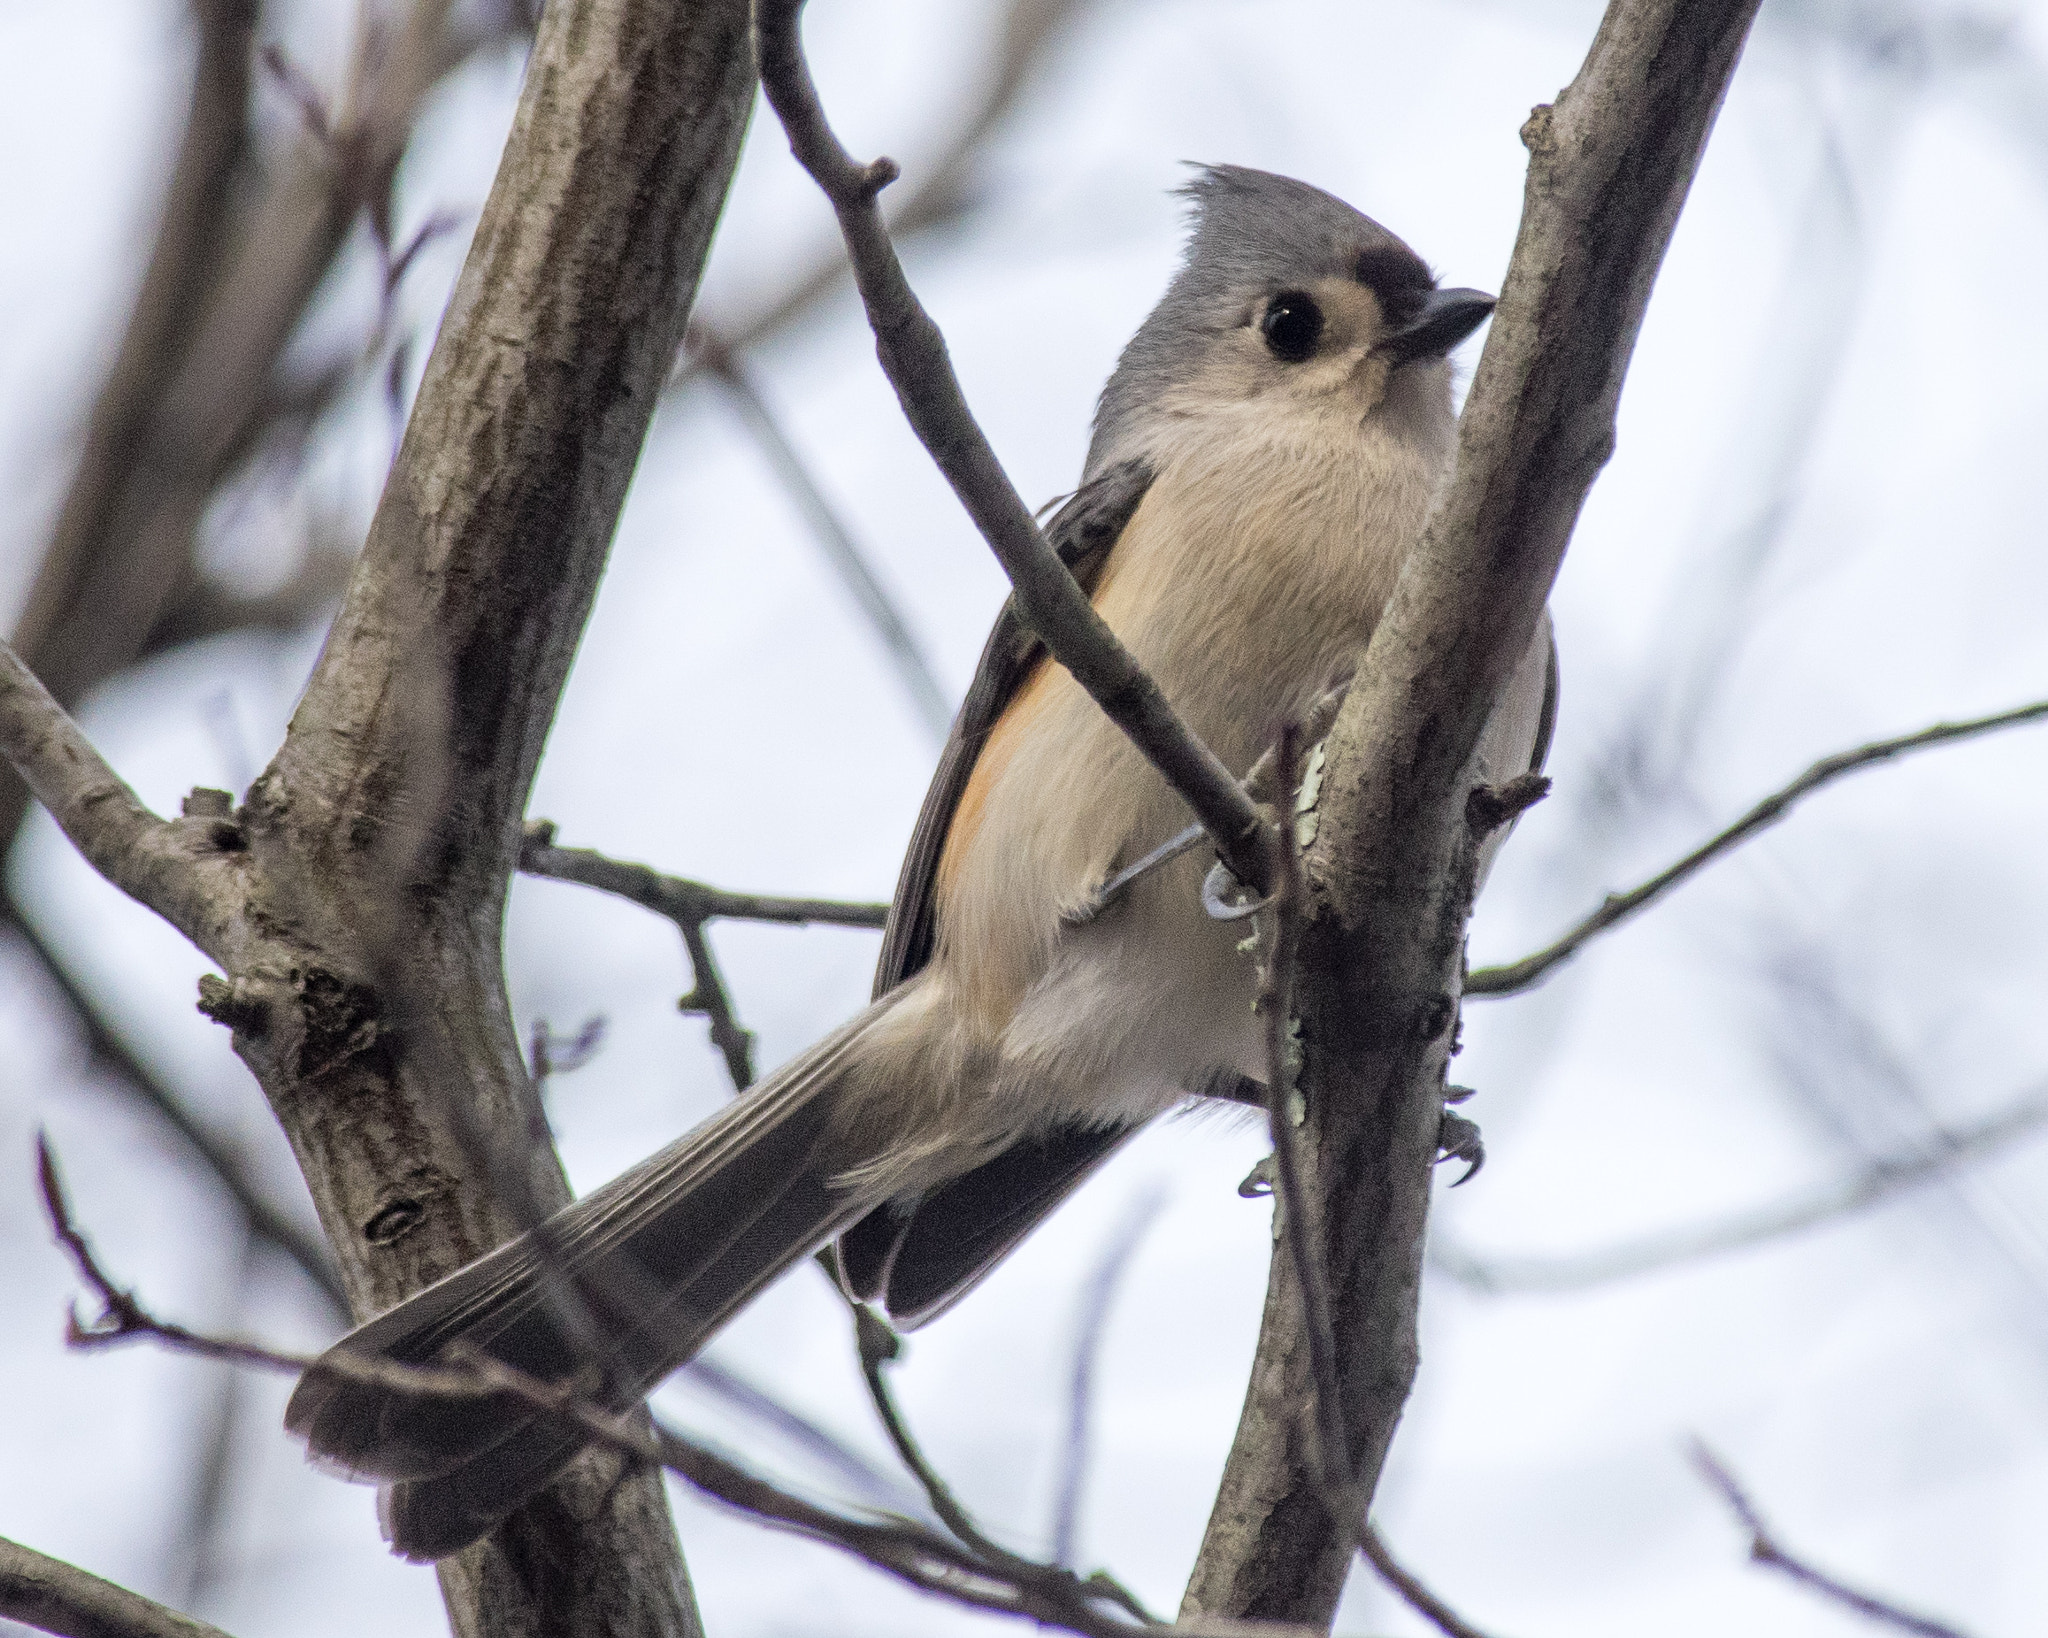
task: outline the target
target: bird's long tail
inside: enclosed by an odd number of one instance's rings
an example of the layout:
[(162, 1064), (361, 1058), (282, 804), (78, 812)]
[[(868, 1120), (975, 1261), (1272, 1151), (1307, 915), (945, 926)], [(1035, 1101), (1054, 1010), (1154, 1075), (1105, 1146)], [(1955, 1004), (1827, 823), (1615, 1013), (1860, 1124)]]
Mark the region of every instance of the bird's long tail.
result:
[(888, 1006), (886, 1000), (827, 1038), (673, 1145), (529, 1232), (352, 1332), (304, 1373), (287, 1410), (286, 1427), (306, 1439), (312, 1455), (355, 1476), (390, 1482), (383, 1511), (394, 1549), (416, 1560), (442, 1557), (481, 1537), (571, 1460), (581, 1443), (574, 1432), (504, 1392), (455, 1398), (368, 1376), (350, 1360), (379, 1359), (418, 1366), (447, 1360), (458, 1342), (549, 1383), (577, 1379), (606, 1404), (624, 1409), (693, 1354), (719, 1325), (775, 1276), (877, 1203), (878, 1189), (847, 1178), (866, 1159), (835, 1118), (835, 1103), (861, 1068), (861, 1038)]

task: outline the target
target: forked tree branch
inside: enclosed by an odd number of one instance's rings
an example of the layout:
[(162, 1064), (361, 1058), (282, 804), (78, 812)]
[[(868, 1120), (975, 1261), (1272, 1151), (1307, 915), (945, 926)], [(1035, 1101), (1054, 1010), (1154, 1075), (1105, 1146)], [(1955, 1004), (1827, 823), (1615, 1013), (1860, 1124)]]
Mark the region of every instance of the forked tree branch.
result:
[[(1585, 494), (1612, 448), (1616, 402), (1652, 284), (1755, 10), (1755, 0), (1612, 0), (1578, 78), (1523, 128), (1532, 161), (1516, 249), (1460, 425), (1456, 470), (1400, 577), (1327, 743), (1317, 834), (1306, 858), (1311, 899), (1299, 981), (1307, 1171), (1321, 1203), (1321, 1255), (1330, 1273), (1354, 1494), (1368, 1504), (1416, 1368), (1415, 1318), (1432, 1166), (1437, 1152), (1478, 839), (1493, 803), (1468, 807), (1466, 769), (1488, 715), (1531, 641)], [(1364, 1520), (1331, 1513), (1301, 1426), (1309, 1381), (1300, 1295), (1285, 1248), (1278, 1249), (1243, 1417), (1183, 1611), (1328, 1623)]]
[[(1008, 117), (1050, 53), (1071, 32), (1077, 20), (1101, 0), (1012, 0), (1006, 9), (994, 59), (982, 92), (933, 161), (919, 165), (917, 177), (890, 195), (889, 230), (899, 240), (927, 230), (957, 225), (977, 204), (970, 182), (992, 135)], [(748, 352), (792, 327), (839, 287), (849, 272), (841, 244), (834, 242), (756, 309), (716, 314), (716, 324), (725, 343), (738, 354)], [(704, 361), (692, 351), (679, 359), (670, 389), (681, 388), (699, 374)]]
[(0, 1615), (61, 1638), (228, 1638), (220, 1629), (180, 1613), (68, 1563), (0, 1537)]
[(692, 988), (679, 1004), (680, 1010), (706, 1017), (713, 1043), (724, 1058), (736, 1091), (743, 1091), (753, 1082), (752, 1034), (741, 1025), (706, 935), (706, 923), (716, 919), (740, 919), (788, 925), (822, 924), (879, 929), (887, 922), (887, 904), (787, 898), (733, 893), (684, 878), (665, 875), (643, 865), (615, 860), (591, 850), (556, 847), (551, 821), (529, 821), (523, 834), (520, 868), (524, 874), (577, 883), (623, 897), (671, 920), (681, 935), (692, 970)]
[(1711, 862), (1783, 819), (1799, 801), (1846, 775), (1924, 749), (1955, 743), (1999, 730), (2048, 720), (2048, 699), (1979, 718), (1937, 724), (1909, 734), (1869, 743), (1820, 759), (1786, 785), (1759, 801), (1738, 820), (1656, 875), (1625, 893), (1613, 894), (1554, 943), (1516, 962), (1472, 971), (1464, 982), (1466, 995), (1503, 996), (1516, 994), (1535, 986), (1597, 936), (1631, 918)]
[(1262, 894), (1270, 888), (1274, 865), (1271, 829), (1218, 758), (1188, 730), (1158, 687), (1109, 628), (1048, 542), (1003, 469), (966, 403), (940, 332), (907, 282), (876, 201), (898, 172), (892, 160), (857, 164), (830, 129), (802, 51), (799, 22), (802, 0), (764, 0), (755, 12), (763, 85), (797, 158), (834, 207), (877, 346), (877, 355), (911, 426), (1012, 581), (1019, 609), (1032, 630), (1192, 809), (1237, 879)]

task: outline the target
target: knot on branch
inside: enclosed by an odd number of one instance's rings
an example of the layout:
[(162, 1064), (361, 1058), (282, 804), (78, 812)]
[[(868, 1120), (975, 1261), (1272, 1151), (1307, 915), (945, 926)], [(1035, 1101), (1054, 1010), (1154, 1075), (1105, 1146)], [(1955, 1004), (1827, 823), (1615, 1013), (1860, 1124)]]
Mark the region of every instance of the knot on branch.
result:
[(1414, 1039), (1419, 1043), (1429, 1043), (1440, 1037), (1450, 1026), (1457, 1013), (1457, 1004), (1448, 994), (1438, 993), (1423, 999), (1417, 1006), (1413, 1019)]
[(293, 1066), (294, 1076), (301, 1080), (317, 1079), (368, 1051), (383, 1034), (376, 993), (369, 985), (314, 966), (294, 975), (293, 987), (298, 1004), (302, 1032)]
[(197, 1010), (203, 1015), (239, 1034), (255, 1040), (264, 1037), (269, 1025), (269, 1003), (258, 987), (241, 977), (230, 981), (211, 973), (200, 976), (198, 983)]
[(1477, 785), (1468, 794), (1465, 806), (1466, 824), (1475, 841), (1483, 840), (1512, 822), (1549, 793), (1551, 782), (1547, 777), (1532, 772), (1520, 775), (1499, 786)]
[(1523, 144), (1534, 156), (1546, 151), (1552, 146), (1553, 108), (1551, 104), (1537, 104), (1519, 132)]
[(181, 814), (188, 818), (226, 819), (232, 816), (234, 804), (232, 794), (225, 790), (196, 786), (181, 802)]
[(413, 1231), (426, 1219), (431, 1202), (449, 1192), (453, 1186), (453, 1178), (434, 1166), (420, 1166), (412, 1169), (381, 1191), (375, 1208), (363, 1223), (360, 1231), (364, 1240), (374, 1247), (388, 1248)]
[(883, 1363), (895, 1360), (902, 1352), (902, 1339), (894, 1329), (868, 1305), (861, 1304), (854, 1307), (857, 1347), (864, 1368), (871, 1370)]
[(892, 158), (881, 156), (872, 161), (861, 170), (855, 187), (861, 204), (871, 204), (881, 191), (900, 177), (900, 168)]

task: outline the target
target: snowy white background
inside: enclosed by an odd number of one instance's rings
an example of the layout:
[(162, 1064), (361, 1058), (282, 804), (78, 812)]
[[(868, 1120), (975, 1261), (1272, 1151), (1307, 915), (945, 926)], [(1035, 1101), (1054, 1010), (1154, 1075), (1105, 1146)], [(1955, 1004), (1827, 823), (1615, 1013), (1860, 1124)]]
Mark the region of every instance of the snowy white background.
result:
[[(1520, 955), (1828, 750), (2048, 693), (2048, 557), (2041, 540), (2048, 345), (2048, 7), (1982, 13), (1840, 0), (1767, 0), (1653, 301), (1623, 406), (1619, 453), (1592, 496), (1555, 598), (1566, 683), (1552, 797), (1525, 821), (1478, 911), (1474, 962)], [(1423, 1369), (1379, 1504), (1388, 1539), (1465, 1614), (1500, 1634), (1830, 1635), (1860, 1625), (1742, 1562), (1740, 1537), (1685, 1462), (1696, 1433), (1742, 1474), (1783, 1536), (1821, 1563), (1992, 1638), (2040, 1632), (2048, 1598), (2048, 1143), (2033, 1142), (1867, 1214), (1758, 1250), (1567, 1296), (1485, 1296), (1440, 1276), (1425, 1293)], [(1942, 750), (1841, 786), (1523, 999), (1471, 1004), (1461, 1067), (1492, 1154), (1481, 1180), (1439, 1200), (1438, 1233), (1466, 1255), (1574, 1253), (1791, 1196), (1991, 1112), (2048, 1076), (2048, 731)], [(1225, 159), (1304, 176), (1380, 217), (1454, 282), (1497, 287), (1519, 215), (1522, 119), (1574, 73), (1599, 14), (1590, 0), (1279, 4), (1104, 0), (1052, 56), (977, 168), (981, 208), (907, 252), (995, 445), (1033, 501), (1072, 486), (1095, 391), (1175, 263), (1179, 161)], [(383, 1554), (367, 1494), (312, 1474), (277, 1426), (285, 1387), (145, 1352), (67, 1356), (59, 1336), (72, 1279), (48, 1243), (29, 1181), (33, 1132), (49, 1129), (108, 1262), (169, 1316), (300, 1345), (329, 1333), (294, 1271), (243, 1248), (238, 1218), (150, 1115), (84, 1073), (77, 1031), (22, 961), (0, 964), (0, 1531), (257, 1638), (444, 1631), (434, 1579)], [(656, 423), (532, 805), (564, 838), (741, 889), (884, 898), (935, 746), (764, 462), (713, 390), (676, 395)], [(1192, 1560), (1242, 1394), (1267, 1263), (1269, 1210), (1234, 1193), (1263, 1143), (1220, 1117), (1149, 1132), (952, 1316), (912, 1340), (899, 1391), (937, 1463), (1002, 1537), (1045, 1547), (1079, 1301), (1104, 1246), (1149, 1198), (1164, 1201), (1116, 1290), (1098, 1385), (1082, 1552), (1170, 1611)], [(92, 391), (124, 318), (185, 94), (190, 44), (176, 0), (0, 1), (0, 606), (26, 589)], [(518, 883), (507, 960), (521, 1018), (611, 1024), (603, 1053), (550, 1094), (567, 1166), (587, 1188), (699, 1119), (727, 1095), (667, 924), (576, 888)], [(956, 692), (1003, 590), (998, 572), (901, 424), (844, 293), (753, 358), (764, 388)], [(40, 924), (150, 1062), (311, 1216), (255, 1085), (192, 1003), (200, 958), (90, 875), (39, 815), (11, 860)], [(226, 638), (160, 659), (104, 688), (83, 713), (102, 749), (160, 811), (195, 784), (240, 786), (270, 753), (320, 638)], [(825, 93), (849, 145), (919, 167), (976, 92), (996, 9), (984, 0), (817, 0), (809, 31)], [(677, 1494), (681, 1534), (715, 1638), (954, 1631), (986, 1623)], [(242, 485), (208, 520), (209, 562), (243, 587), (284, 577), (311, 518), (366, 521), (393, 435), (374, 386), (328, 418), (293, 481)], [(735, 1322), (713, 1353), (886, 1467), (836, 1300), (806, 1267)], [(865, 999), (874, 935), (722, 925), (713, 939), (770, 1064)], [(701, 310), (742, 314), (829, 233), (829, 216), (758, 118)], [(500, 53), (441, 89), (401, 178), (400, 229), (482, 202), (517, 88), (518, 57)], [(667, 1396), (676, 1416), (796, 1482), (841, 1495), (831, 1475), (685, 1385)], [(301, 0), (265, 25), (316, 82), (340, 76), (346, 8)], [(231, 1416), (226, 1529), (194, 1569), (194, 1466)], [(363, 329), (373, 289), (364, 255), (324, 295), (305, 345)], [(403, 290), (407, 320), (428, 335), (462, 253), (460, 232), (432, 248)], [(1359, 1573), (1337, 1630), (1412, 1634), (1419, 1623)]]

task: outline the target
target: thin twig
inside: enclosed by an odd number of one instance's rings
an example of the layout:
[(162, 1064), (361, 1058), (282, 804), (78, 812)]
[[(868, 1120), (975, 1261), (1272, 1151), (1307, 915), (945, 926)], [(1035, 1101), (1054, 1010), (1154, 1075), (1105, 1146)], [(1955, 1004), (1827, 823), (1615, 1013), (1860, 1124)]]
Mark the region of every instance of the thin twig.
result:
[(1269, 890), (1273, 866), (1270, 829), (1219, 759), (1187, 729), (1163, 694), (1105, 623), (1048, 542), (1003, 470), (965, 400), (939, 330), (908, 285), (876, 201), (880, 191), (899, 174), (892, 160), (856, 164), (829, 127), (802, 51), (799, 26), (800, 0), (764, 0), (755, 13), (762, 82), (795, 154), (834, 207), (877, 345), (878, 356), (910, 424), (1011, 579), (1022, 615), (1053, 655), (1135, 744), (1208, 829), (1220, 857), (1240, 882), (1259, 893)]
[(677, 923), (733, 919), (802, 926), (816, 924), (879, 929), (885, 924), (889, 908), (886, 903), (799, 898), (735, 893), (681, 877), (665, 875), (643, 865), (615, 860), (591, 850), (555, 846), (553, 824), (545, 820), (528, 822), (520, 859), (522, 873), (591, 887), (628, 899)]
[(1365, 1557), (1384, 1582), (1413, 1609), (1449, 1638), (1487, 1638), (1486, 1634), (1463, 1619), (1393, 1557), (1374, 1525), (1368, 1520), (1361, 1530), (1360, 1547)]
[(0, 1615), (63, 1638), (228, 1638), (220, 1629), (180, 1613), (71, 1564), (42, 1554), (8, 1539), (0, 1538)]
[(2048, 1126), (2048, 1088), (2042, 1086), (1989, 1120), (1941, 1134), (1934, 1150), (1880, 1160), (1843, 1181), (1781, 1203), (1744, 1212), (1714, 1223), (1651, 1234), (1598, 1251), (1550, 1258), (1480, 1256), (1435, 1240), (1430, 1249), (1431, 1263), (1473, 1290), (1490, 1294), (1558, 1293), (1582, 1290), (1765, 1244), (1876, 1206), (1902, 1192), (1936, 1180), (1961, 1167), (2003, 1151)]
[(1511, 964), (1480, 969), (1467, 976), (1466, 995), (1509, 996), (1534, 986), (1598, 935), (1628, 919), (1712, 861), (1785, 817), (1801, 799), (1851, 772), (1913, 752), (2048, 719), (2048, 699), (1980, 718), (1937, 724), (1909, 734), (1867, 744), (1820, 759), (1791, 782), (1761, 800), (1734, 823), (1656, 875), (1628, 892), (1608, 896), (1602, 905), (1548, 947)]
[(950, 726), (954, 710), (923, 646), (877, 576), (857, 542), (766, 401), (742, 361), (715, 332), (700, 327), (692, 332), (695, 356), (718, 381), (797, 508), (802, 513), (822, 551), (882, 645), (927, 729), (942, 742)]
[[(1262, 970), (1257, 1005), (1265, 1026), (1269, 1125), (1275, 1160), (1275, 1205), (1301, 1296), (1314, 1386), (1313, 1425), (1316, 1444), (1316, 1464), (1331, 1512), (1343, 1517), (1351, 1489), (1349, 1444), (1340, 1397), (1332, 1307), (1326, 1271), (1318, 1252), (1308, 1192), (1302, 1177), (1297, 1123), (1303, 1098), (1296, 1084), (1299, 1055), (1294, 1043), (1293, 994), (1302, 923), (1300, 858), (1297, 826), (1285, 821), (1280, 826), (1279, 867), (1268, 919), (1270, 947)], [(1274, 776), (1283, 814), (1291, 814), (1292, 795), (1299, 783), (1299, 730), (1292, 723), (1283, 725), (1274, 748)]]
[(740, 1024), (704, 929), (714, 919), (742, 919), (789, 925), (821, 924), (879, 928), (887, 921), (888, 905), (736, 894), (683, 878), (664, 875), (644, 865), (615, 860), (591, 850), (557, 847), (553, 823), (542, 820), (526, 824), (519, 867), (524, 874), (581, 884), (622, 897), (669, 919), (680, 932), (692, 969), (692, 989), (679, 1001), (679, 1010), (707, 1018), (711, 1039), (724, 1058), (736, 1091), (744, 1091), (753, 1083), (752, 1034)]
[(1702, 1442), (1694, 1441), (1691, 1454), (1695, 1468), (1719, 1492), (1751, 1538), (1749, 1552), (1752, 1561), (1776, 1569), (1830, 1601), (1878, 1623), (1925, 1638), (1965, 1638), (1960, 1629), (1930, 1617), (1907, 1611), (1877, 1596), (1851, 1587), (1789, 1553), (1772, 1535), (1754, 1505), (1728, 1468)]
[(1025, 1561), (996, 1543), (983, 1532), (926, 1457), (910, 1431), (882, 1367), (900, 1351), (900, 1338), (866, 1305), (855, 1305), (852, 1310), (856, 1328), (857, 1349), (869, 1394), (894, 1450), (924, 1491), (934, 1513), (963, 1546), (993, 1560)]
[[(572, 1386), (545, 1383), (472, 1349), (462, 1349), (449, 1365), (415, 1366), (363, 1355), (333, 1352), (319, 1362), (321, 1369), (419, 1394), (466, 1398), (511, 1396), (633, 1463), (667, 1469), (714, 1498), (771, 1524), (839, 1547), (911, 1585), (973, 1607), (1024, 1617), (1093, 1638), (1118, 1638), (1159, 1624), (1134, 1622), (1104, 1608), (1119, 1603), (1112, 1593), (1065, 1570), (994, 1550), (984, 1555), (906, 1518), (863, 1519), (839, 1515), (781, 1489), (651, 1419), (614, 1413), (580, 1396)], [(157, 1319), (106, 1274), (71, 1215), (48, 1141), (39, 1140), (39, 1172), (43, 1195), (56, 1236), (103, 1307), (89, 1325), (72, 1318), (66, 1335), (73, 1346), (99, 1347), (146, 1339), (195, 1356), (299, 1374), (316, 1362), (246, 1342), (217, 1339)]]

